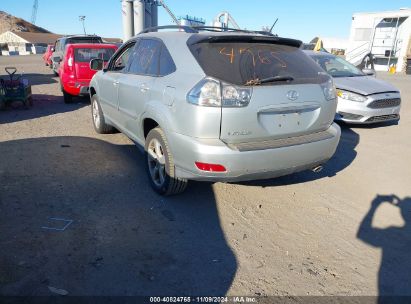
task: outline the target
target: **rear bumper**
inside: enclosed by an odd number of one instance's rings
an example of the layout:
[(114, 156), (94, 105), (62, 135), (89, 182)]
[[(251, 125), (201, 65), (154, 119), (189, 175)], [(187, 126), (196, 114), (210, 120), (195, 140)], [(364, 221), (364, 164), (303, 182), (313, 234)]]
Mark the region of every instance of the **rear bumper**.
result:
[(89, 95), (89, 87), (90, 81), (71, 81), (63, 84), (64, 90), (71, 95), (76, 96), (84, 96)]
[[(332, 157), (336, 150), (340, 138), (341, 132), (340, 128), (335, 123), (327, 130), (333, 135), (324, 140), (289, 146), (270, 149), (241, 152), (232, 149), (218, 139), (212, 139), (202, 140), (171, 132), (167, 134), (169, 144), (173, 155), (176, 168), (176, 175), (181, 178), (204, 181), (244, 181), (271, 178), (289, 174), (305, 170), (324, 163)], [(228, 171), (223, 173), (205, 172), (197, 169), (195, 165), (196, 161), (215, 164), (222, 164)]]

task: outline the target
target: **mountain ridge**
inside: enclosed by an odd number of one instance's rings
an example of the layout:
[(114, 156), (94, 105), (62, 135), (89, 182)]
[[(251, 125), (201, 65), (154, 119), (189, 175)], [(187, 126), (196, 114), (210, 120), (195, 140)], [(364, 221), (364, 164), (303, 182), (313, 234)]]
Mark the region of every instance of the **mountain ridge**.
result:
[(0, 10), (0, 34), (5, 32), (8, 31), (21, 32), (44, 33), (51, 33), (51, 32), (41, 27), (35, 25), (21, 18), (12, 15)]

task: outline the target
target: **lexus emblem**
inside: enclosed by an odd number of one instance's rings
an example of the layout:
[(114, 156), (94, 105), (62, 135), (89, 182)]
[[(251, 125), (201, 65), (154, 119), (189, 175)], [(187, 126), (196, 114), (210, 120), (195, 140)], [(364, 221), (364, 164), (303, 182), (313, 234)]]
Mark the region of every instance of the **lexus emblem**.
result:
[(289, 100), (294, 101), (298, 99), (299, 98), (299, 94), (298, 92), (294, 90), (291, 90), (287, 92), (287, 95), (286, 95)]

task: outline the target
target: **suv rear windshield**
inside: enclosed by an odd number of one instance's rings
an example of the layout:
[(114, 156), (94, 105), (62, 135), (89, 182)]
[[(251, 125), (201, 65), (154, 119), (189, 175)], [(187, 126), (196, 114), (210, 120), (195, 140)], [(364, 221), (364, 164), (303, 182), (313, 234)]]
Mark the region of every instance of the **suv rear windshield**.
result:
[[(289, 84), (314, 83), (318, 83), (322, 80), (318, 73), (322, 71), (318, 65), (298, 48), (292, 46), (260, 42), (202, 42), (195, 44), (189, 45), (190, 50), (206, 74), (207, 75), (232, 84), (243, 85), (250, 81), (258, 79), (260, 80), (277, 76), (289, 76), (294, 79)], [(282, 82), (271, 82), (266, 85), (284, 84)]]
[(86, 48), (76, 48), (74, 53), (75, 61), (78, 62), (89, 62), (93, 59), (98, 58), (105, 60), (103, 61), (108, 61), (114, 53), (116, 51), (112, 48), (100, 48), (96, 49)]

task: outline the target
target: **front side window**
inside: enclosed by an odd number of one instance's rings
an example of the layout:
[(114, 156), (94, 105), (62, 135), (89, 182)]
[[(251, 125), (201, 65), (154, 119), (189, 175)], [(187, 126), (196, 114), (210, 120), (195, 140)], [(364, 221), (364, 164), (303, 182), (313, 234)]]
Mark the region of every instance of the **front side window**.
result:
[(60, 45), (60, 40), (56, 42), (55, 47), (56, 48), (54, 48), (56, 52), (59, 51)]
[(66, 45), (65, 41), (67, 40), (63, 39), (59, 41), (58, 50), (61, 52), (65, 51), (64, 50), (65, 45)]
[(125, 47), (122, 52), (118, 55), (114, 59), (110, 66), (110, 70), (120, 72), (125, 72), (129, 62), (131, 52), (132, 52), (134, 46), (134, 42)]
[(142, 39), (136, 47), (132, 55), (132, 61), (130, 67), (129, 72), (133, 74), (157, 76), (159, 73), (159, 57), (161, 49), (162, 44), (160, 41), (152, 39)]

